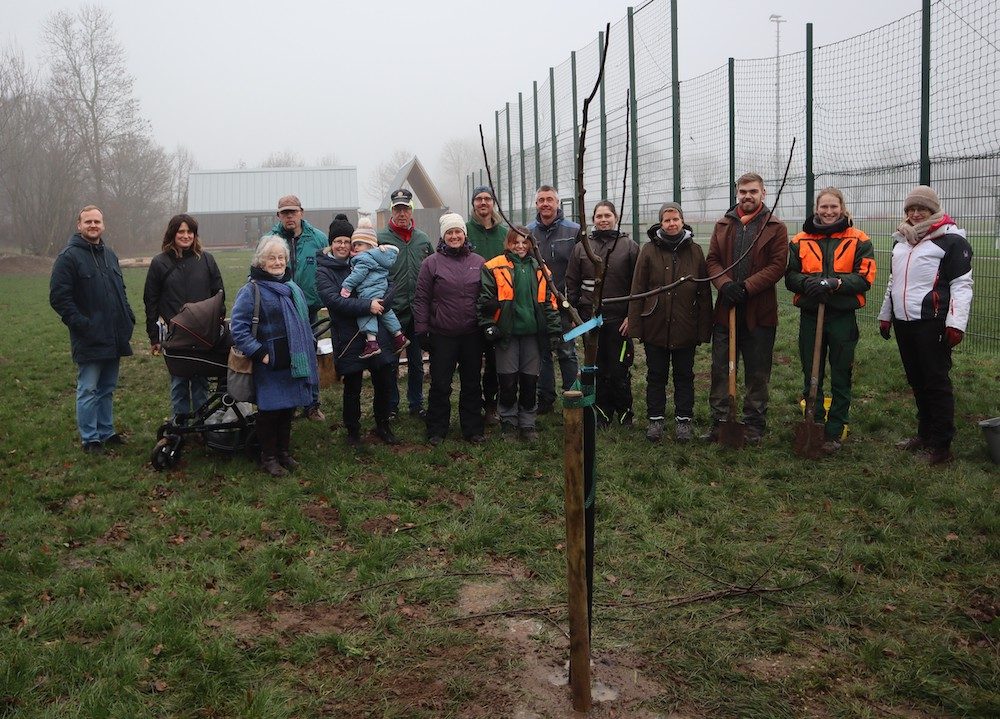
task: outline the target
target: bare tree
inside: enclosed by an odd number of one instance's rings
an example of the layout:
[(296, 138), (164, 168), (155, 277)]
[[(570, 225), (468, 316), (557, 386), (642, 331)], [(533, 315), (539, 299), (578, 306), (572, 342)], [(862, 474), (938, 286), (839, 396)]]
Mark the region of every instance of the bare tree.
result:
[(115, 142), (108, 162), (110, 169), (107, 179), (109, 195), (108, 213), (116, 246), (125, 250), (147, 252), (157, 247), (171, 209), (174, 174), (171, 159), (163, 150), (144, 135), (132, 135)]
[(482, 164), (481, 152), (478, 143), (469, 139), (453, 138), (443, 145), (440, 157), (440, 163), (443, 170), (449, 178), (449, 187), (447, 193), (453, 207), (464, 207), (467, 203), (465, 198), (468, 189), (466, 179), (467, 175)]
[(327, 153), (318, 159), (316, 163), (316, 167), (336, 167), (340, 166), (339, 158), (333, 153)]
[(179, 212), (187, 209), (188, 189), (188, 180), (191, 171), (198, 169), (198, 163), (189, 149), (182, 145), (178, 145), (171, 157), (173, 177), (172, 181), (171, 204), (175, 211)]
[(271, 152), (267, 157), (259, 166), (262, 168), (304, 167), (305, 163), (301, 156), (294, 152), (289, 150)]
[(60, 123), (68, 129), (83, 155), (97, 201), (103, 204), (106, 200), (106, 164), (115, 144), (131, 136), (144, 134), (147, 128), (144, 120), (140, 117), (138, 103), (133, 93), (133, 79), (127, 68), (124, 49), (115, 36), (112, 15), (99, 5), (84, 5), (74, 15), (65, 10), (56, 12), (45, 21), (43, 28), (50, 66), (50, 98)]
[(399, 169), (413, 158), (413, 154), (403, 149), (396, 149), (389, 158), (378, 164), (369, 177), (365, 187), (366, 191), (372, 199), (379, 203), (386, 199), (389, 192), (394, 189), (390, 186)]

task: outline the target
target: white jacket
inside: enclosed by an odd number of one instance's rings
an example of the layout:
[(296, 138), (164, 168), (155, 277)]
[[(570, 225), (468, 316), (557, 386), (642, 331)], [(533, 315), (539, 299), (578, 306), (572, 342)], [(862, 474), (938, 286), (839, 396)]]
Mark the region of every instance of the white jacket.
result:
[(945, 223), (930, 232), (917, 245), (910, 245), (898, 232), (893, 235), (894, 243), (892, 251), (891, 272), (883, 303), (878, 318), (884, 320), (915, 321), (933, 319), (945, 319), (945, 325), (965, 332), (973, 296), (972, 249), (966, 238), (966, 233), (947, 218)]

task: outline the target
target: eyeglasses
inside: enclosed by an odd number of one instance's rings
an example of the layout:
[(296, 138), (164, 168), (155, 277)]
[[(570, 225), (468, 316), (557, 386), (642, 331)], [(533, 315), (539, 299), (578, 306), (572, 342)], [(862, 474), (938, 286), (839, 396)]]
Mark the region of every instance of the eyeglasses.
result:
[(332, 240), (331, 244), (338, 244), (349, 245), (351, 244), (351, 240), (347, 238), (340, 238)]
[(275, 262), (277, 261), (286, 262), (286, 258), (285, 255), (268, 255), (262, 258), (266, 262)]

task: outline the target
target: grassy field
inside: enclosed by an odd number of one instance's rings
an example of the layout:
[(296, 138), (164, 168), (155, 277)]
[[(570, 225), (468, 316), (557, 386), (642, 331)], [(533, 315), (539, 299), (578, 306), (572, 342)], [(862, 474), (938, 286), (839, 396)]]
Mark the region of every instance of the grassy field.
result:
[[(0, 276), (0, 376), (8, 389), (0, 418), (0, 717), (568, 717), (569, 691), (556, 680), (566, 659), (561, 416), (542, 417), (542, 438), (534, 447), (491, 441), (472, 447), (453, 437), (433, 450), (422, 443), (423, 429), (407, 416), (397, 424), (405, 445), (391, 449), (372, 440), (357, 455), (347, 450), (339, 425), (339, 388), (323, 391), (328, 424), (296, 422), (292, 439), (304, 468), (281, 481), (267, 478), (246, 460), (190, 445), (176, 470), (158, 474), (147, 465), (157, 426), (169, 412), (167, 372), (138, 330), (116, 394), (116, 420), (132, 442), (108, 457), (83, 456), (74, 432), (74, 376), (65, 329), (48, 306), (46, 275)], [(808, 463), (790, 452), (801, 378), (794, 347), (797, 318), (788, 312), (779, 331), (772, 388), (771, 431), (761, 447), (737, 452), (699, 443), (650, 445), (643, 437), (644, 421), (632, 430), (615, 429), (599, 436), (593, 674), (601, 686), (594, 717), (994, 717), (1000, 715), (998, 467), (989, 462), (976, 420), (1000, 415), (1000, 358), (961, 347), (954, 356), (959, 428), (953, 465), (931, 471), (892, 442), (914, 432), (913, 404), (894, 348), (867, 326), (862, 331), (850, 438), (839, 455)], [(219, 254), (231, 295), (246, 274), (247, 253)], [(697, 360), (698, 422), (706, 421), (708, 351), (702, 347)], [(144, 270), (126, 270), (129, 295), (139, 314)], [(637, 415), (644, 415), (642, 350), (636, 374)]]

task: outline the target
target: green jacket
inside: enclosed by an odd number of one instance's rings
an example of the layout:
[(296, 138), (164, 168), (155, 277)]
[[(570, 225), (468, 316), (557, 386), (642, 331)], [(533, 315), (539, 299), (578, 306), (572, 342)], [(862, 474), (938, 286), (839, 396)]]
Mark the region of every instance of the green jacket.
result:
[(298, 238), (294, 238), (290, 233), (285, 230), (281, 222), (277, 222), (272, 228), (271, 233), (282, 237), (288, 243), (290, 251), (290, 268), (292, 272), (293, 280), (302, 290), (306, 299), (310, 312), (314, 312), (323, 306), (316, 288), (317, 253), (322, 252), (328, 245), (327, 235), (303, 219), (301, 233)]
[(412, 321), (412, 308), (420, 267), (423, 261), (434, 252), (434, 248), (427, 234), (414, 227), (409, 243), (405, 241), (389, 226), (377, 232), (378, 244), (387, 244), (399, 248), (398, 258), (390, 269), (389, 277), (392, 308), (404, 328)]
[[(477, 303), (480, 326), (496, 325), (499, 333), (498, 345), (505, 346), (513, 334), (516, 310), (519, 298), (514, 296), (515, 282), (513, 275), (514, 263), (505, 253), (492, 259), (483, 265), (480, 294)], [(549, 289), (536, 261), (529, 257), (530, 265), (533, 270), (531, 285), (531, 301), (534, 307), (539, 347), (542, 352), (549, 352), (549, 337), (561, 335), (562, 329), (555, 299)]]
[(487, 261), (504, 253), (504, 244), (508, 229), (507, 225), (500, 221), (497, 213), (495, 213), (495, 223), (489, 230), (483, 226), (478, 217), (472, 215), (466, 224), (466, 233), (473, 252), (481, 256)]

